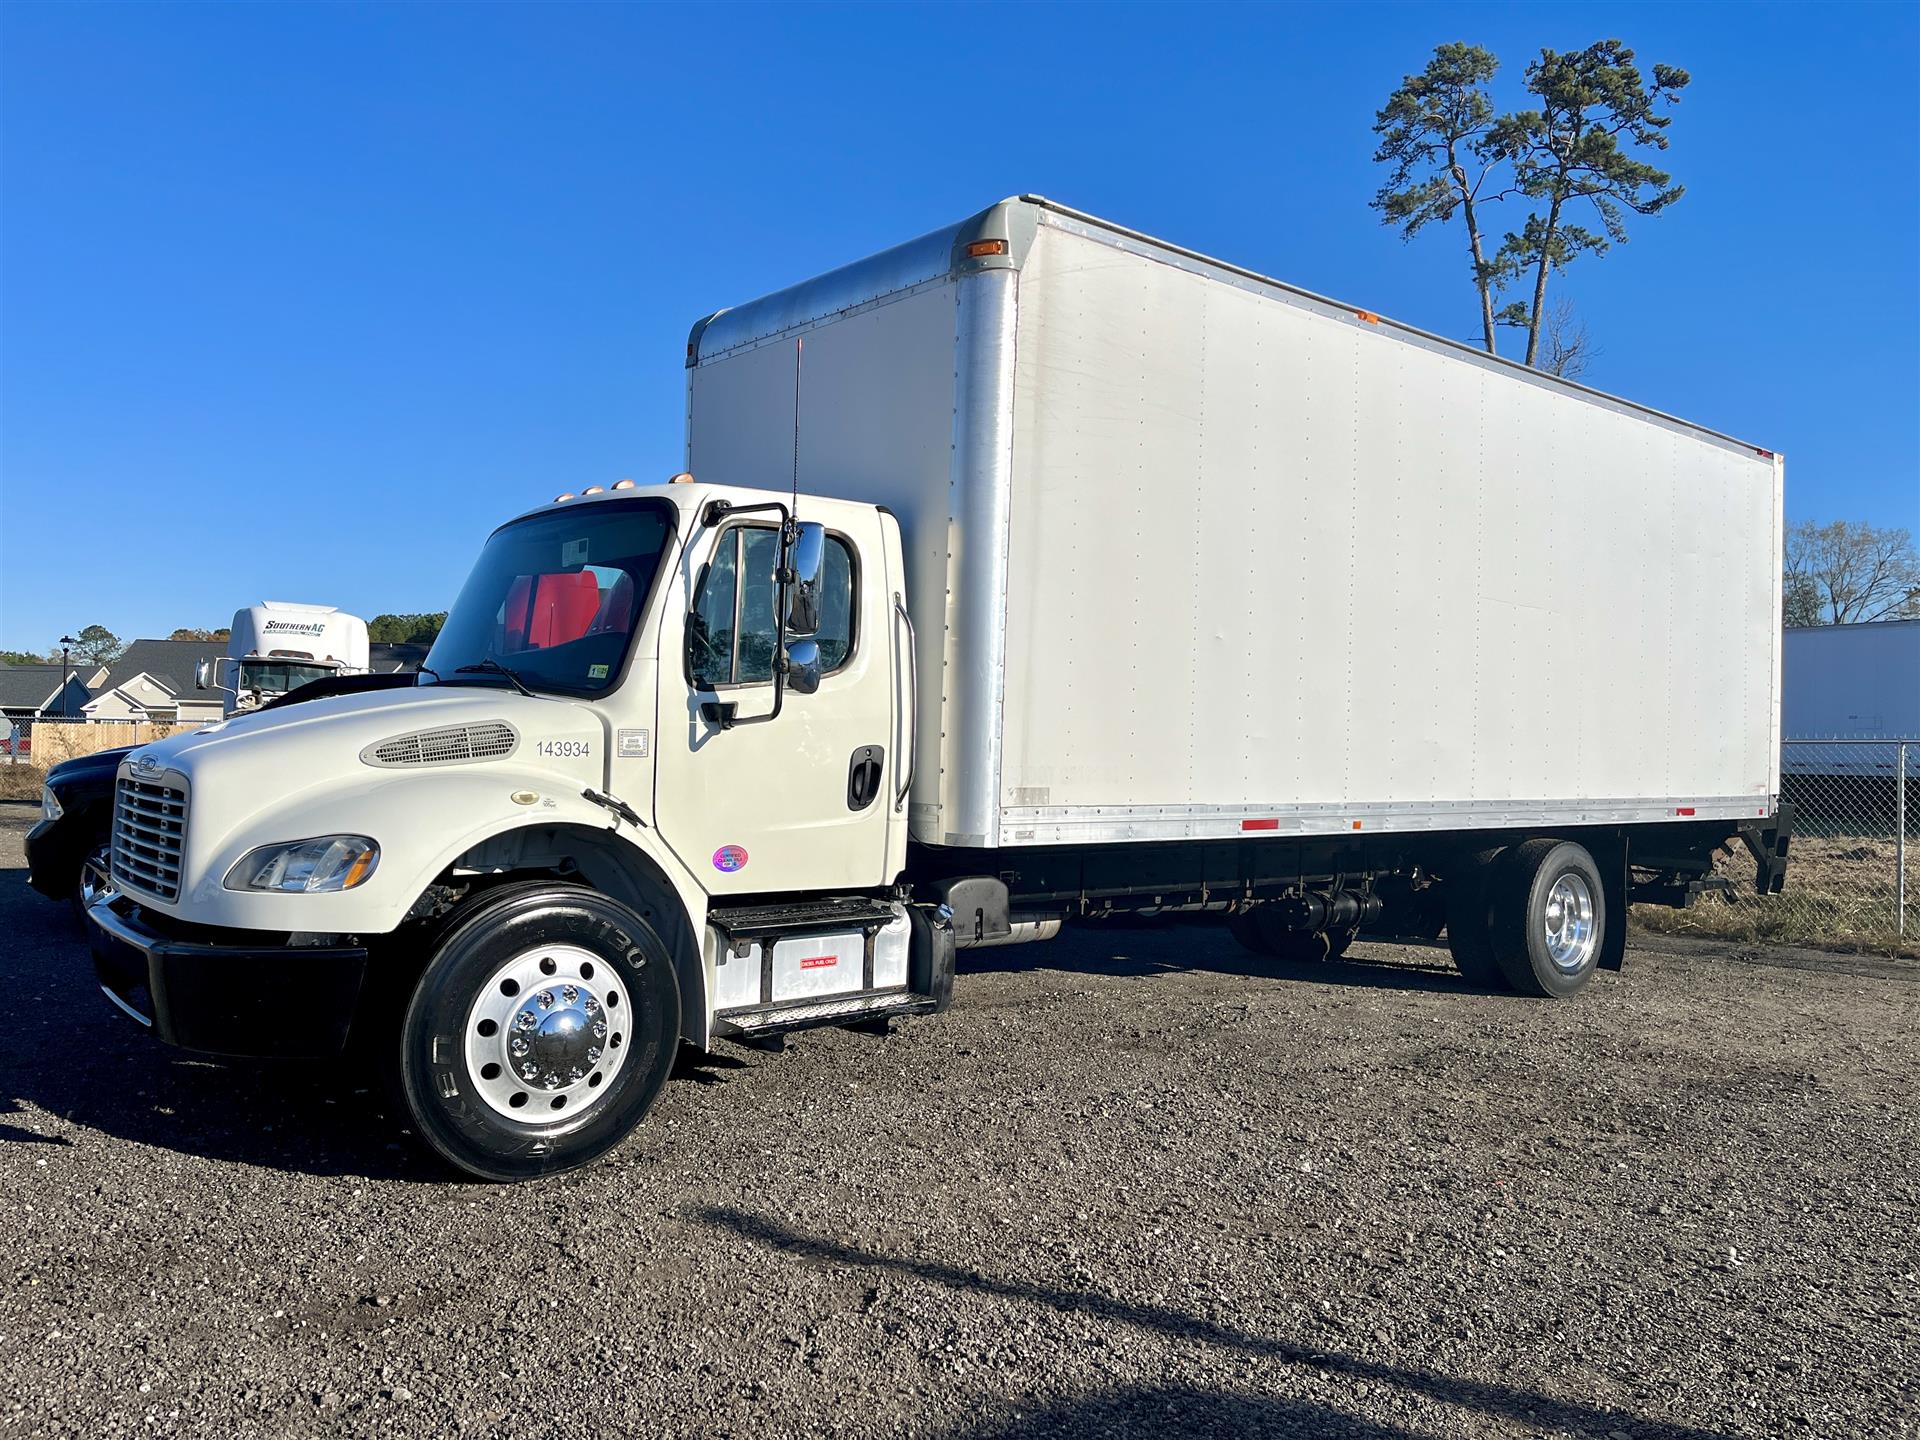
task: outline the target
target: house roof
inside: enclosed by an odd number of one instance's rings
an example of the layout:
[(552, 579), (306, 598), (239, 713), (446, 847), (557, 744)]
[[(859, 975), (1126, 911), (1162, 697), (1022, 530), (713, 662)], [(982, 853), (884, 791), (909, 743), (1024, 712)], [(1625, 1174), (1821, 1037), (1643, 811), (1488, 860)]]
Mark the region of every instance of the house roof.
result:
[(117, 686), (143, 673), (168, 688), (177, 699), (219, 702), (223, 694), (218, 688), (200, 688), (194, 682), (195, 668), (202, 659), (218, 659), (226, 653), (226, 641), (186, 641), (140, 639), (132, 642), (109, 668), (108, 684)]
[[(63, 667), (57, 664), (0, 665), (0, 706), (8, 710), (31, 710), (38, 709), (57, 696), (61, 686)], [(66, 671), (76, 684), (80, 684), (80, 673), (76, 668)], [(82, 700), (76, 697), (74, 706), (76, 716)]]

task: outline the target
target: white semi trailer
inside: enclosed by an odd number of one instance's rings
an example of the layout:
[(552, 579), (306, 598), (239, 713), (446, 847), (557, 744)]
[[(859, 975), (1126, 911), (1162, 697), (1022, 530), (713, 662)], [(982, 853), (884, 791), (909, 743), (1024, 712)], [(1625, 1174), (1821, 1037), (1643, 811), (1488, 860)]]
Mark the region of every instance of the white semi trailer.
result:
[(599, 1156), (644, 1116), (678, 1048), (938, 1010), (949, 1002), (956, 948), (1046, 938), (1067, 922), (1143, 909), (1224, 925), (1262, 957), (1331, 958), (1362, 928), (1447, 935), (1469, 981), (1564, 997), (1621, 960), (1629, 902), (1683, 903), (1711, 884), (1715, 848), (1745, 842), (1763, 890), (1780, 884), (1787, 836), (1778, 808), (1780, 460), (1769, 452), (1032, 198), (696, 324), (689, 343), (687, 467), (676, 483), (569, 491), (494, 530), (413, 688), (319, 700), (149, 746), (121, 767), (111, 895), (90, 911), (102, 988), (170, 1042), (220, 1053), (337, 1053), (356, 1034), (391, 1068), (418, 1134), (455, 1166), (503, 1180), (560, 1170)]
[(207, 674), (195, 677), (203, 686), (219, 688), (225, 693), (224, 709), (227, 716), (252, 711), (312, 681), (367, 672), (369, 668), (369, 635), (366, 620), (329, 606), (268, 601), (235, 611), (226, 656), (208, 665)]

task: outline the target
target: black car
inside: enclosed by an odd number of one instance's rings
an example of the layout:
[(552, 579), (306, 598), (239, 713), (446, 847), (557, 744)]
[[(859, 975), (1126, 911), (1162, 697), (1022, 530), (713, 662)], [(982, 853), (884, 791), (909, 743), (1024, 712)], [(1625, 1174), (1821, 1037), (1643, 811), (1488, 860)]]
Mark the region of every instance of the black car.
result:
[(115, 777), (120, 761), (136, 747), (118, 747), (65, 761), (49, 771), (43, 793), (43, 816), (25, 838), (30, 884), (47, 897), (70, 902), (79, 916), (107, 881), (107, 846), (110, 838)]
[[(115, 783), (119, 762), (136, 747), (120, 747), (64, 761), (48, 772), (43, 795), (43, 816), (25, 838), (30, 885), (48, 898), (68, 901), (79, 916), (110, 881), (108, 863)], [(311, 682), (261, 707), (267, 710), (331, 696), (416, 684), (416, 674), (408, 672), (328, 678)]]

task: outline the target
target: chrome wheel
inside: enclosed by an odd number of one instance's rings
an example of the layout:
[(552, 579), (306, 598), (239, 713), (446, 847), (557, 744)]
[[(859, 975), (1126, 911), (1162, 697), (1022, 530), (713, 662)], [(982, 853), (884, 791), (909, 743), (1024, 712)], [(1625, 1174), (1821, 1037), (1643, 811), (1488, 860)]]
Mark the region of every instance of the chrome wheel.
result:
[(1550, 961), (1562, 974), (1578, 974), (1592, 962), (1597, 940), (1594, 893), (1583, 876), (1570, 872), (1557, 877), (1550, 890), (1544, 908), (1544, 940)]
[(102, 845), (90, 853), (82, 864), (73, 892), (73, 903), (84, 921), (86, 911), (97, 901), (117, 893), (117, 888), (111, 877), (109, 846)]
[(630, 1002), (611, 966), (590, 951), (569, 945), (543, 945), (517, 954), (494, 972), (470, 1006), (465, 1027), (465, 1059), (476, 1092), (489, 1107), (511, 1121), (540, 1126), (589, 1113), (626, 1060)]

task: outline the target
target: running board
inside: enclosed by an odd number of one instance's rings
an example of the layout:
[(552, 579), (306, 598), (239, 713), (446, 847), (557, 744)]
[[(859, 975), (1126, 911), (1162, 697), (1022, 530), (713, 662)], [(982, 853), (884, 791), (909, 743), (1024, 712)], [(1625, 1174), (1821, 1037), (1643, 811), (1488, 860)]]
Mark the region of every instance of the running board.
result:
[(736, 942), (759, 938), (886, 926), (897, 917), (892, 903), (854, 895), (802, 902), (712, 909), (707, 922)]
[(877, 1019), (933, 1013), (939, 1007), (933, 998), (901, 989), (749, 1007), (721, 1013), (714, 1017), (714, 1033), (728, 1038), (755, 1039), (809, 1028), (857, 1023)]

